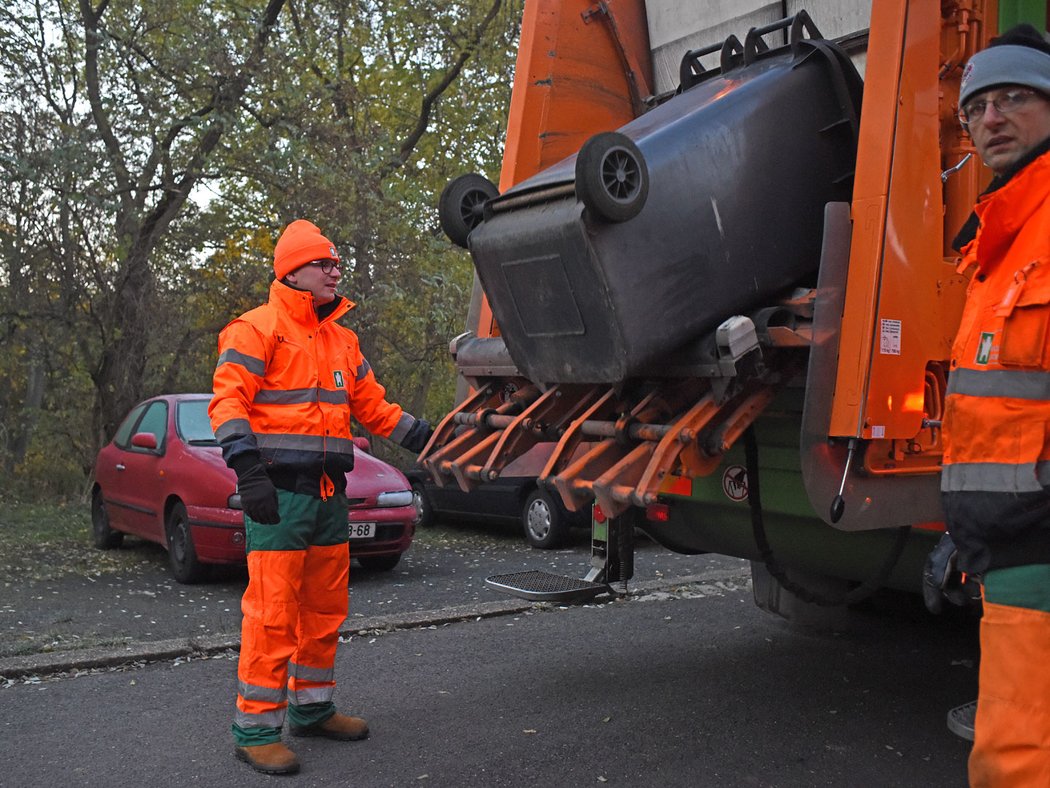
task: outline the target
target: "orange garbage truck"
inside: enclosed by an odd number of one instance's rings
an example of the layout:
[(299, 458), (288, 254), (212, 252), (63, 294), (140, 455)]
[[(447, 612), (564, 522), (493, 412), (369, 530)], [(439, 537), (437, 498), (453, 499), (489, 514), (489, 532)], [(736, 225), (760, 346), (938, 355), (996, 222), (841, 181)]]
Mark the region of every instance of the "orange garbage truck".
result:
[(441, 225), (451, 241), (469, 250), (477, 273), (467, 332), (450, 343), (465, 395), (439, 425), (420, 461), (436, 483), (469, 490), (529, 467), (544, 491), (572, 510), (592, 510), (592, 570), (582, 579), (528, 570), (489, 578), (495, 588), (530, 599), (585, 600), (631, 578), (636, 531), (675, 552), (719, 553), (751, 560), (756, 603), (790, 618), (811, 606), (841, 607), (880, 587), (918, 590), (924, 559), (943, 532), (939, 496), (942, 413), (951, 346), (967, 286), (952, 241), (989, 178), (956, 116), (961, 68), (1000, 28), (1024, 20), (1046, 29), (1047, 2), (871, 0), (725, 4), (658, 0), (526, 0), (499, 186), (474, 173), (452, 180), (439, 199)]

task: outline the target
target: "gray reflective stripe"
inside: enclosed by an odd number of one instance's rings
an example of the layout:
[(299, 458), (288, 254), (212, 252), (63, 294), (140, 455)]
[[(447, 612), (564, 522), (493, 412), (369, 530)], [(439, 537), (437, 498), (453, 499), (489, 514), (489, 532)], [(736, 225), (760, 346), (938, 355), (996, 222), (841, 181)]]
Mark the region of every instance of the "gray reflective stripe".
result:
[(319, 401), (324, 403), (342, 405), (347, 403), (347, 397), (344, 391), (329, 390), (314, 387), (310, 388), (287, 390), (259, 390), (254, 397), (254, 404), (298, 404), (311, 403)]
[(970, 369), (955, 369), (950, 374), (946, 394), (957, 394), (976, 397), (1005, 397), (1034, 400), (1050, 400), (1050, 373), (1046, 372), (1002, 370), (994, 370), (982, 371)]
[(1050, 462), (1046, 461), (1043, 461), (1036, 464), (1036, 477), (1041, 486), (1050, 486)]
[(226, 363), (233, 363), (244, 367), (251, 373), (262, 378), (265, 372), (265, 364), (264, 360), (244, 354), (234, 349), (226, 349), (219, 357), (216, 366), (220, 366)]
[(287, 694), (286, 688), (271, 688), (252, 685), (242, 681), (238, 681), (238, 692), (241, 697), (247, 700), (266, 702), (278, 704), (282, 703), (286, 700)]
[(394, 429), (390, 434), (389, 439), (394, 442), (399, 443), (405, 438), (411, 428), (417, 420), (415, 417), (407, 413), (403, 413)]
[(283, 434), (264, 434), (257, 434), (258, 448), (274, 450), (282, 449), (306, 451), (351, 454), (354, 450), (352, 439), (307, 435)]
[(319, 668), (301, 665), (293, 662), (289, 662), (289, 674), (295, 678), (313, 682), (333, 682), (335, 677), (334, 666), (329, 668)]
[(356, 375), (355, 380), (359, 381), (363, 379), (371, 369), (369, 364), (366, 359), (362, 358), (362, 361), (356, 371)]
[(1042, 491), (1042, 485), (1036, 475), (1035, 463), (1014, 464), (1002, 463), (958, 463), (945, 466), (942, 472), (941, 489), (946, 492), (960, 492), (973, 491), (1010, 493), (1037, 492)]
[(252, 431), (249, 421), (245, 419), (231, 419), (221, 424), (215, 431), (216, 440), (221, 441), (225, 438), (231, 435), (250, 435)]
[(319, 703), (330, 702), (334, 696), (335, 684), (321, 687), (313, 687), (301, 688), (290, 692), (290, 696), (291, 702), (297, 706), (301, 706), (313, 703)]
[(234, 723), (239, 727), (245, 729), (259, 727), (272, 727), (279, 728), (283, 726), (286, 712), (286, 707), (282, 706), (281, 708), (273, 711), (255, 714), (246, 713), (237, 708), (234, 717)]

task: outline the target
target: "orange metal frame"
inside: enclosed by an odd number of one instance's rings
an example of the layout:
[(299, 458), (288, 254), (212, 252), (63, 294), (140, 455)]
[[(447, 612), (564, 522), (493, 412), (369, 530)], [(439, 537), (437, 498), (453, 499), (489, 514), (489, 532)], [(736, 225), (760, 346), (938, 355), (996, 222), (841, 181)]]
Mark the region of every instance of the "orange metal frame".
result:
[(974, 150), (955, 118), (961, 66), (994, 32), (995, 3), (970, 0), (953, 3), (888, 1), (873, 3), (852, 213), (853, 233), (829, 435), (837, 437), (859, 437), (873, 441), (866, 455), (869, 473), (936, 471), (940, 452), (936, 423), (940, 418), (946, 365), (965, 294), (965, 280), (954, 271), (957, 260), (949, 242), (969, 213), (986, 176), (976, 158), (942, 183), (939, 175)]

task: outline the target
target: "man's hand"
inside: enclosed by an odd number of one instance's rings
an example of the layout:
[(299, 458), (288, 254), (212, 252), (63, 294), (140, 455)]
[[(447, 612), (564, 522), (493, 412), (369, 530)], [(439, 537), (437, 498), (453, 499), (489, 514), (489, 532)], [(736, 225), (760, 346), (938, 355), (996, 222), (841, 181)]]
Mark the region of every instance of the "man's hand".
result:
[(402, 440), (400, 445), (407, 450), (417, 454), (423, 450), (429, 441), (433, 434), (434, 430), (426, 420), (418, 418)]
[(276, 524), (280, 522), (280, 516), (276, 489), (261, 464), (255, 464), (243, 470), (239, 470), (237, 488), (241, 498), (242, 510), (253, 520), (262, 524)]
[(980, 589), (976, 582), (959, 572), (956, 565), (957, 557), (957, 549), (949, 534), (945, 533), (931, 553), (927, 557), (923, 572), (923, 593), (925, 606), (932, 613), (938, 614), (942, 612), (945, 601), (957, 606), (965, 606), (980, 600)]

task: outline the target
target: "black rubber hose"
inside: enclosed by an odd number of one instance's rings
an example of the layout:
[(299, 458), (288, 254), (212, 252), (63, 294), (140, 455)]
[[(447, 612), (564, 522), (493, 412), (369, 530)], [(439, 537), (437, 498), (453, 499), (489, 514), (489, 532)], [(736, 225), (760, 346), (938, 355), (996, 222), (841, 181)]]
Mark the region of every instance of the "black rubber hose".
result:
[(761, 558), (770, 574), (789, 592), (802, 601), (826, 607), (834, 607), (854, 604), (870, 596), (883, 587), (891, 572), (902, 554), (912, 526), (904, 526), (897, 529), (897, 538), (882, 565), (874, 576), (847, 592), (833, 596), (824, 595), (800, 585), (789, 579), (785, 571), (777, 562), (770, 547), (764, 527), (760, 493), (758, 449), (753, 427), (749, 427), (744, 434), (745, 451), (748, 480), (748, 493), (753, 533)]

